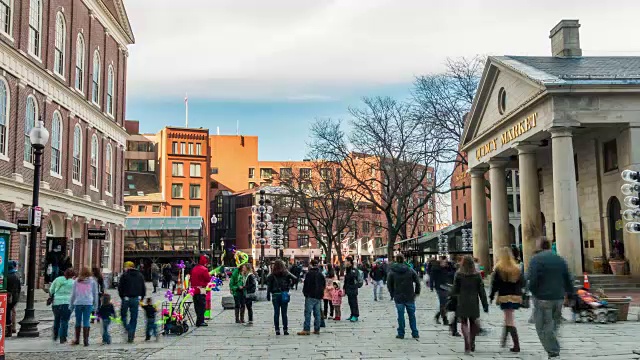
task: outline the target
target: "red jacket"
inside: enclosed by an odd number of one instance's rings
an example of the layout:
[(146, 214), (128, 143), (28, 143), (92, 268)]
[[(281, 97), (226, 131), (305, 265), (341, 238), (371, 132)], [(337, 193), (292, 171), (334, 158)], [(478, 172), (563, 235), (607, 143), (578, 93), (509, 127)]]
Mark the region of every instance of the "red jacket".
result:
[(199, 265), (195, 266), (192, 270), (190, 279), (191, 285), (195, 290), (195, 294), (200, 294), (199, 288), (205, 288), (210, 282), (211, 277), (208, 270), (206, 266), (208, 262), (207, 256), (202, 255), (199, 260)]

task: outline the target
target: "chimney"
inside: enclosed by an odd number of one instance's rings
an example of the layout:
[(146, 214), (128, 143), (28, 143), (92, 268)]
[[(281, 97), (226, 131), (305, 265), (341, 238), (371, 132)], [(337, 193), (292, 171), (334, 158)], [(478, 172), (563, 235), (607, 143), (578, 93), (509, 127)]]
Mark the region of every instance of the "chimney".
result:
[(557, 57), (569, 57), (582, 56), (582, 51), (580, 47), (579, 34), (579, 29), (580, 27), (579, 20), (561, 20), (550, 32), (551, 45), (552, 51), (552, 56)]

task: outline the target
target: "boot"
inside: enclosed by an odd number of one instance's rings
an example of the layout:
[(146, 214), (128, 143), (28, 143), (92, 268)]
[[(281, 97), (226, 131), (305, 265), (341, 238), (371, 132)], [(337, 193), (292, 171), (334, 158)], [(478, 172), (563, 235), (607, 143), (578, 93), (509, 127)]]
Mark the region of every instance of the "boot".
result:
[(240, 316), (239, 318), (240, 313), (240, 309), (236, 308), (235, 311), (235, 323), (240, 323)]
[(447, 315), (447, 313), (445, 307), (441, 307), (441, 314), (442, 320), (444, 325), (449, 325), (449, 321)]
[(475, 339), (479, 331), (479, 328), (475, 322), (471, 322), (469, 330), (470, 344), (470, 350), (471, 352), (475, 352)]
[(504, 326), (503, 329), (503, 331), (501, 339), (501, 347), (505, 349), (506, 345), (507, 338), (510, 332), (508, 326)]
[(244, 324), (245, 323), (244, 319), (245, 317), (245, 313), (244, 311), (240, 311), (240, 323)]
[(510, 333), (514, 344), (513, 348), (510, 349), (510, 351), (516, 353), (520, 352), (519, 336), (518, 335), (517, 328), (513, 326), (511, 327), (510, 328)]
[(435, 320), (437, 324), (441, 324), (440, 320), (441, 312), (442, 311), (438, 311), (434, 317), (434, 321)]
[(89, 339), (90, 327), (84, 327), (83, 329), (82, 327), (83, 333), (83, 343), (85, 347), (89, 346)]
[(80, 341), (80, 339), (81, 327), (75, 327), (75, 336), (74, 341), (70, 344), (74, 345), (78, 345)]

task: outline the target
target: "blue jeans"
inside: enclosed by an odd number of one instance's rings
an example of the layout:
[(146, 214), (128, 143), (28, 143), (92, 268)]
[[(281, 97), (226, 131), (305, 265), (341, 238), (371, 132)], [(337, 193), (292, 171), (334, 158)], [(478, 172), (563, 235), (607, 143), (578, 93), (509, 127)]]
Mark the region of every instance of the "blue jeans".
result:
[(93, 306), (91, 305), (75, 305), (75, 326), (78, 327), (86, 327), (86, 328), (90, 327), (90, 321), (91, 313)]
[(102, 319), (102, 342), (106, 344), (111, 344), (111, 337), (109, 333), (109, 327), (111, 323), (111, 319), (109, 318), (105, 318), (107, 319)]
[(535, 299), (535, 306), (533, 314), (535, 322), (535, 328), (542, 345), (547, 353), (550, 355), (556, 355), (560, 353), (560, 346), (557, 337), (558, 330), (562, 315), (562, 308), (564, 300), (543, 300)]
[(382, 280), (373, 280), (373, 284), (374, 286), (373, 288), (374, 300), (378, 300), (378, 299), (382, 300), (382, 294), (384, 285)]
[(416, 309), (415, 302), (407, 303), (401, 303), (395, 302), (396, 306), (398, 318), (398, 327), (397, 331), (399, 336), (404, 336), (405, 332), (405, 320), (404, 316), (405, 308), (409, 318), (409, 323), (413, 337), (417, 337), (419, 335), (416, 323), (416, 318), (415, 313)]
[(61, 305), (56, 305), (52, 307), (54, 315), (53, 334), (54, 338), (58, 337), (62, 339), (66, 339), (68, 335), (69, 320), (71, 316), (71, 311), (69, 308), (69, 304), (63, 304)]
[(303, 331), (310, 331), (311, 315), (313, 311), (314, 321), (314, 331), (319, 331), (321, 326), (321, 299), (318, 299), (306, 297), (305, 300), (304, 316), (304, 320)]
[(147, 339), (151, 337), (151, 336), (158, 337), (157, 326), (155, 319), (156, 318), (148, 318), (146, 324), (146, 337)]
[(282, 296), (279, 292), (278, 294), (272, 294), (272, 302), (274, 310), (274, 324), (276, 331), (279, 331), (279, 324), (280, 314), (282, 314), (283, 331), (288, 331), (288, 317), (287, 313), (288, 307), (288, 303), (284, 303), (282, 300)]
[[(135, 334), (137, 322), (139, 306), (139, 298), (123, 298), (121, 305), (121, 317), (123, 325), (127, 331), (130, 338), (132, 338)], [(128, 312), (130, 312), (131, 317), (129, 322), (127, 322)]]

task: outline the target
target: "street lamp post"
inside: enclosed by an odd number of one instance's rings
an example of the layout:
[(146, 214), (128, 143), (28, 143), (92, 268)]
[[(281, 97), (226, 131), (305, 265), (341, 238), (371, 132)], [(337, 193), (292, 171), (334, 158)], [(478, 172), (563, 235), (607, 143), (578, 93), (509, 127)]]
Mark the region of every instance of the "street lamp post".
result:
[(629, 170), (624, 170), (621, 174), (622, 178), (626, 183), (621, 186), (621, 191), (625, 196), (624, 203), (627, 207), (627, 209), (623, 211), (622, 216), (627, 222), (624, 229), (631, 233), (640, 233), (640, 172)]
[(34, 178), (31, 214), (28, 267), (27, 290), (27, 300), (24, 318), (20, 323), (21, 327), (18, 333), (18, 337), (39, 337), (38, 325), (39, 323), (35, 317), (34, 300), (34, 296), (36, 276), (36, 254), (37, 234), (40, 221), (41, 212), (38, 207), (39, 191), (41, 176), (42, 156), (44, 148), (48, 141), (49, 137), (49, 133), (44, 124), (41, 117), (29, 133), (30, 142), (34, 152)]
[(277, 213), (274, 217), (275, 222), (273, 234), (271, 243), (271, 247), (276, 251), (276, 256), (278, 255), (278, 251), (280, 251), (280, 257), (284, 259), (284, 250), (283, 241), (284, 237), (283, 232), (284, 225), (283, 225), (281, 220), (279, 219)]
[(210, 221), (212, 225), (211, 229), (210, 252), (210, 253), (212, 260), (214, 256), (215, 240), (215, 235), (216, 225), (218, 221), (218, 219), (215, 214), (213, 214), (210, 220)]
[(273, 209), (270, 203), (272, 202), (268, 199), (265, 199), (265, 191), (260, 189), (258, 205), (253, 205), (252, 210), (255, 220), (255, 228), (254, 235), (258, 240), (258, 241), (261, 246), (260, 265), (261, 271), (261, 285), (260, 290), (264, 290), (265, 278), (266, 272), (264, 271), (265, 267), (265, 245), (272, 240), (271, 232), (273, 229), (273, 224), (271, 221), (271, 213), (273, 213)]

